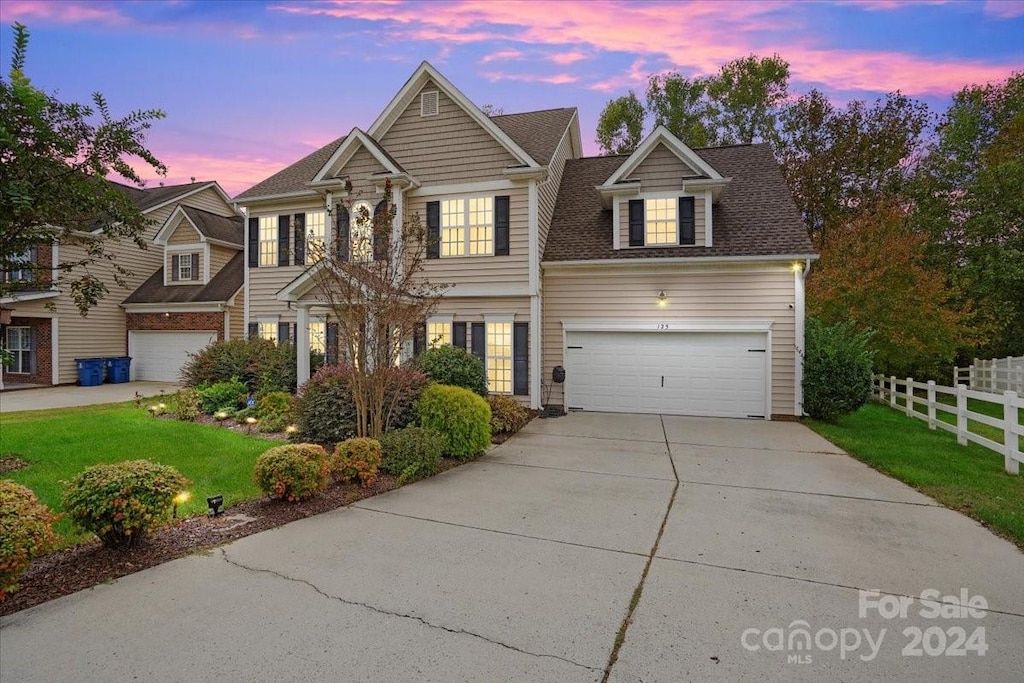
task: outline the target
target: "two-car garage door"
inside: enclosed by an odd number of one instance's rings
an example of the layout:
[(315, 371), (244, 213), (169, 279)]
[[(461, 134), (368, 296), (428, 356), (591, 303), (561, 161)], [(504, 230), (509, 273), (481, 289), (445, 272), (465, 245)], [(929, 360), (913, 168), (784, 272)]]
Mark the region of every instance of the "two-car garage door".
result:
[(566, 364), (567, 408), (597, 411), (732, 417), (764, 417), (767, 413), (767, 334), (763, 332), (658, 332), (639, 331), (619, 332), (578, 332), (567, 332)]
[(180, 378), (180, 371), (188, 360), (189, 354), (196, 353), (217, 339), (217, 332), (209, 331), (129, 331), (128, 336), (129, 354), (132, 358), (131, 369), (132, 378), (136, 380), (178, 382)]

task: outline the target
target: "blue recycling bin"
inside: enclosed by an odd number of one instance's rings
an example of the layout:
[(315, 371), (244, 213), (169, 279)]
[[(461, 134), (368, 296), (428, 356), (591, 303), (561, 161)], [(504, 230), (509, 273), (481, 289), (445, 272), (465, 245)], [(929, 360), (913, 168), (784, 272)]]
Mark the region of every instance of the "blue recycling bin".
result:
[(103, 384), (104, 368), (104, 358), (75, 358), (78, 374), (78, 382), (80, 386), (97, 386)]
[(124, 383), (129, 382), (131, 357), (109, 357), (104, 359), (107, 370), (107, 381), (111, 383)]

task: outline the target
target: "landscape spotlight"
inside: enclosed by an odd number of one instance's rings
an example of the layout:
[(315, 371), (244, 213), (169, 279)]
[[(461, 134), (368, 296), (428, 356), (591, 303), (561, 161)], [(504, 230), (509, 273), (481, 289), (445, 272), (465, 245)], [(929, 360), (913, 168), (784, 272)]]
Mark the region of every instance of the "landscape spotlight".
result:
[(209, 509), (209, 514), (212, 516), (219, 516), (224, 512), (221, 508), (223, 505), (223, 495), (215, 495), (207, 498), (207, 501)]

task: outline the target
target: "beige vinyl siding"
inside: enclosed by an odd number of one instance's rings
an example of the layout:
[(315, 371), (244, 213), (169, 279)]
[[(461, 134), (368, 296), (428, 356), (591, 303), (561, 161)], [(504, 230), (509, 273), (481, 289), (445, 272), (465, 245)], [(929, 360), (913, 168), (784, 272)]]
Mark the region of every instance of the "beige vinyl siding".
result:
[(171, 234), (167, 241), (168, 245), (194, 244), (201, 242), (201, 235), (183, 215), (179, 220), (178, 225)]
[(203, 190), (184, 199), (180, 203), (207, 211), (217, 215), (229, 217), (237, 215), (231, 206), (225, 202), (219, 193), (211, 187)]
[(565, 131), (557, 149), (548, 166), (548, 178), (538, 185), (538, 233), (539, 255), (542, 255), (548, 234), (565, 163), (572, 155), (571, 130), (578, 124), (574, 121)]
[[(423, 185), (481, 181), (503, 177), (503, 172), (506, 167), (520, 163), (486, 130), (473, 119), (432, 82), (428, 82), (412, 100), (406, 109), (386, 132), (381, 140), (382, 145), (400, 165)], [(439, 114), (427, 117), (420, 117), (420, 92), (439, 90)]]
[(466, 287), (479, 285), (491, 287), (506, 286), (527, 288), (529, 279), (529, 191), (527, 187), (517, 187), (510, 190), (464, 195), (413, 197), (407, 199), (407, 216), (418, 214), (422, 223), (426, 223), (426, 202), (459, 197), (508, 195), (510, 199), (510, 253), (506, 256), (471, 256), (431, 259), (425, 260), (424, 275), (433, 283)]
[[(705, 207), (706, 200), (703, 194), (695, 196), (695, 244), (689, 246), (704, 247), (706, 234)], [(620, 249), (643, 249), (647, 247), (629, 247), (629, 198), (620, 200), (619, 207), (619, 239)], [(644, 199), (643, 194), (634, 198)]]
[(238, 250), (211, 244), (209, 245), (210, 253), (210, 278), (212, 279), (238, 252)]
[[(545, 274), (543, 321), (543, 378), (550, 378), (553, 367), (564, 364), (562, 322), (586, 320), (666, 322), (693, 320), (772, 321), (772, 414), (794, 415), (795, 350), (793, 305), (795, 294), (793, 274), (786, 268), (764, 266), (738, 267), (669, 267), (646, 264), (635, 268), (597, 268)], [(668, 296), (668, 307), (658, 309), (655, 299), (661, 290)], [(561, 388), (556, 384), (550, 399), (553, 404), (562, 404)]]
[(235, 296), (235, 305), (228, 308), (230, 315), (230, 328), (227, 332), (230, 339), (243, 339), (246, 335), (246, 329), (244, 315), (245, 292), (243, 286)]
[(642, 192), (665, 191), (682, 191), (682, 177), (699, 177), (697, 173), (680, 159), (670, 150), (661, 143), (623, 180), (631, 181), (640, 180)]
[(346, 163), (335, 171), (332, 175), (349, 177), (353, 186), (351, 199), (354, 201), (362, 199), (370, 202), (374, 205), (384, 196), (377, 192), (374, 180), (383, 183), (381, 179), (375, 179), (371, 175), (387, 171), (365, 147), (360, 146), (359, 148)]

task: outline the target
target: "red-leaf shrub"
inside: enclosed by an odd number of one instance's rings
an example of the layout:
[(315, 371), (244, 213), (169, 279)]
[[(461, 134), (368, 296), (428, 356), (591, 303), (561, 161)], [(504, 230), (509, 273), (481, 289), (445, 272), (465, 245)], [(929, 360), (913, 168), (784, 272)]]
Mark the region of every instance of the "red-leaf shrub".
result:
[(51, 527), (58, 518), (46, 505), (40, 503), (31, 490), (10, 480), (0, 480), (0, 602), (7, 593), (16, 591), (18, 587), (17, 580), (29, 566), (32, 558), (48, 551), (56, 545), (58, 538)]
[(266, 495), (291, 502), (296, 502), (321, 493), (327, 486), (331, 469), (330, 459), (326, 451), (320, 446), (308, 443), (282, 445), (268, 450), (257, 459), (254, 468), (254, 482)]

